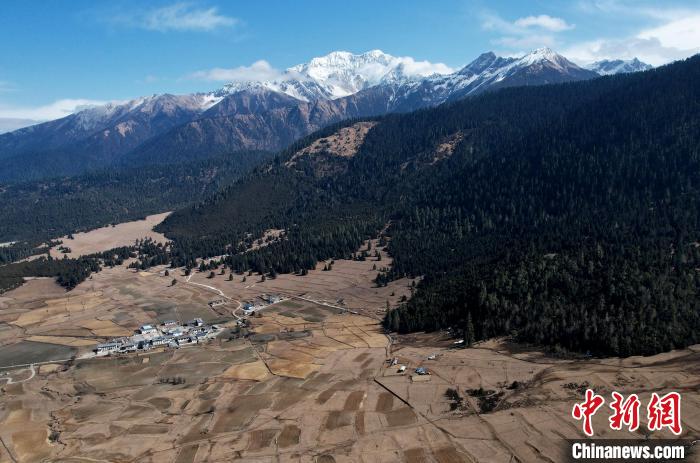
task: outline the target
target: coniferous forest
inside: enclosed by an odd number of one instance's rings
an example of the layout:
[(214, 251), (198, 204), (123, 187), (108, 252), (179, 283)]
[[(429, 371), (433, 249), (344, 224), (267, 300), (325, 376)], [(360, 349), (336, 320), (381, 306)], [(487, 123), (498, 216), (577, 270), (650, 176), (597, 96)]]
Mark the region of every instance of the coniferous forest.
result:
[[(203, 199), (229, 184), (261, 162), (271, 158), (271, 153), (242, 151), (222, 156), (216, 156), (208, 159), (182, 163), (143, 166), (136, 168), (117, 168), (87, 173), (79, 176), (38, 180), (29, 182), (0, 185), (0, 241), (23, 240), (29, 241), (33, 247), (45, 240), (68, 234), (141, 218), (147, 215), (181, 207)], [(11, 253), (0, 248), (0, 263), (9, 258)], [(20, 255), (16, 249), (12, 255)]]
[[(203, 202), (174, 213), (160, 227), (173, 241), (172, 264), (192, 266), (195, 257), (229, 254), (228, 263), (237, 271), (302, 272), (322, 259), (350, 257), (362, 241), (383, 231), (394, 265), (377, 277), (377, 285), (405, 276), (423, 276), (413, 298), (386, 315), (385, 327), (400, 332), (454, 328), (469, 343), (501, 334), (558, 350), (604, 355), (650, 354), (699, 342), (700, 223), (700, 56), (649, 71), (560, 85), (506, 89), (431, 109), (380, 118), (354, 156), (341, 158), (326, 152), (289, 161), (301, 147), (340, 128), (337, 124), (295, 144), (272, 161)], [(285, 239), (240, 256), (239, 243), (270, 228), (285, 229)], [(448, 140), (458, 140), (450, 154), (438, 149)]]

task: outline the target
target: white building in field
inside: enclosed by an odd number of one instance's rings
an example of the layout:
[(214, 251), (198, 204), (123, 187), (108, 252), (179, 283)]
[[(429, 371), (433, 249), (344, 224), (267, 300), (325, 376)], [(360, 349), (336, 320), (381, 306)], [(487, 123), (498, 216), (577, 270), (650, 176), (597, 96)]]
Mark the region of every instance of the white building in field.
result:
[(156, 347), (166, 345), (169, 343), (169, 339), (168, 339), (164, 337), (156, 337), (152, 339), (151, 338), (150, 344), (151, 342), (151, 346)]
[(197, 344), (206, 340), (211, 336), (215, 336), (219, 331), (218, 326), (205, 324), (201, 318), (196, 318), (185, 325), (181, 325), (174, 321), (167, 321), (160, 324), (157, 329), (154, 324), (144, 324), (137, 330), (137, 334), (124, 338), (116, 338), (95, 346), (93, 350), (97, 356), (115, 353), (128, 353), (148, 350), (159, 347), (165, 347), (178, 348), (184, 345)]
[(120, 346), (119, 351), (122, 352), (135, 352), (137, 349), (137, 345), (133, 343), (125, 343)]
[(153, 325), (147, 324), (145, 325), (144, 325), (139, 328), (139, 332), (142, 334), (152, 334), (156, 332), (156, 328)]
[(95, 349), (95, 352), (99, 354), (109, 353), (119, 351), (119, 349), (121, 345), (121, 343), (115, 342), (109, 342), (102, 344), (98, 344)]

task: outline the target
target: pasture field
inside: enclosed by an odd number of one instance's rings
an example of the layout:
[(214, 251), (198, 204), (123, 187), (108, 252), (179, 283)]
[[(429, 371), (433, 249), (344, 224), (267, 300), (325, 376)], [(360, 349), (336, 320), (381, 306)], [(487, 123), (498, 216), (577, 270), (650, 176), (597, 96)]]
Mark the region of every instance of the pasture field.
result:
[[(0, 296), (0, 366), (45, 362), (41, 365), (0, 369), (0, 461), (180, 462), (185, 463), (244, 461), (267, 462), (514, 462), (565, 461), (565, 439), (581, 437), (580, 424), (571, 419), (571, 406), (582, 398), (583, 387), (592, 387), (604, 395), (614, 390), (627, 394), (636, 392), (645, 404), (652, 392), (675, 390), (682, 392), (684, 437), (694, 438), (700, 430), (700, 346), (646, 358), (608, 359), (559, 359), (499, 339), (458, 350), (447, 332), (389, 337), (378, 324), (388, 301), (391, 306), (411, 291), (408, 279), (377, 289), (373, 284), (375, 261), (337, 261), (330, 272), (321, 266), (304, 277), (285, 275), (259, 282), (259, 277), (234, 275), (233, 281), (196, 273), (189, 279), (176, 269), (166, 278), (163, 267), (138, 272), (121, 267), (101, 271), (69, 293), (47, 279), (35, 279)], [(140, 325), (170, 319), (186, 320), (196, 317), (222, 324), (222, 334), (204, 345), (105, 358), (87, 358), (91, 344), (133, 332)], [(236, 327), (236, 319), (242, 315), (241, 302), (274, 292), (288, 298), (251, 316), (244, 336)], [(610, 431), (603, 412), (593, 419), (599, 437), (630, 437), (628, 433)], [(430, 376), (414, 376), (417, 366), (429, 369)], [(474, 389), (493, 399), (488, 408)], [(212, 307), (207, 303), (224, 298), (226, 303)], [(383, 254), (383, 266), (391, 259)], [(669, 437), (664, 432), (651, 437)], [(400, 363), (390, 366), (393, 357)]]
[[(74, 234), (71, 240), (67, 235), (56, 239), (63, 241), (63, 245), (72, 251), (66, 254), (70, 258), (74, 258), (118, 247), (132, 245), (136, 239), (150, 238), (157, 242), (167, 242), (165, 236), (152, 230), (158, 224), (168, 216), (171, 212), (165, 212), (148, 216), (144, 219), (123, 223)], [(55, 258), (62, 258), (64, 254), (56, 246), (50, 249), (50, 255)]]
[[(381, 261), (372, 256), (363, 261), (338, 260), (333, 263), (331, 271), (323, 271), (324, 267), (331, 264), (331, 260), (318, 263), (315, 270), (310, 270), (306, 276), (282, 274), (273, 279), (268, 278), (263, 281), (260, 275), (233, 275), (233, 280), (228, 281), (228, 270), (224, 276), (216, 272), (215, 278), (208, 278), (210, 272), (197, 272), (192, 275), (190, 281), (215, 287), (226, 294), (239, 300), (254, 300), (262, 294), (278, 294), (295, 299), (282, 304), (292, 314), (296, 311), (293, 302), (300, 303), (306, 299), (345, 308), (375, 318), (383, 317), (387, 304), (394, 307), (403, 296), (409, 297), (411, 286), (414, 280), (404, 279), (396, 280), (383, 287), (378, 287), (373, 283), (380, 269), (391, 264), (391, 257), (380, 247)], [(377, 250), (378, 240), (371, 240), (371, 255)], [(365, 243), (361, 249), (366, 249), (369, 243)], [(314, 317), (313, 313), (309, 313), (308, 317)]]

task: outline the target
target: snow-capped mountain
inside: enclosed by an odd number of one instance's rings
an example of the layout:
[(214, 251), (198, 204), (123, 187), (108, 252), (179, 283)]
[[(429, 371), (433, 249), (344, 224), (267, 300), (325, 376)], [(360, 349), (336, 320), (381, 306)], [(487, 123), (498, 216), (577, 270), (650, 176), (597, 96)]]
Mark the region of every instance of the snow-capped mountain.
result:
[(541, 48), (519, 57), (500, 57), (491, 52), (484, 53), (455, 73), (429, 77), (421, 80), (403, 82), (394, 89), (390, 104), (389, 111), (409, 111), (422, 106), (430, 106), (495, 89), (512, 86), (539, 85), (587, 79), (598, 77), (596, 73), (582, 68), (548, 48)]
[(311, 101), (321, 99), (335, 99), (345, 97), (381, 83), (419, 79), (438, 74), (445, 74), (451, 71), (446, 65), (423, 62), (419, 64), (410, 58), (392, 56), (377, 49), (357, 55), (344, 51), (337, 51), (321, 57), (317, 57), (306, 63), (290, 67), (278, 79), (267, 81), (248, 81), (229, 83), (216, 94), (221, 95), (231, 94), (241, 91), (253, 91), (263, 89), (284, 93), (302, 101)]
[(645, 71), (653, 68), (652, 66), (637, 59), (636, 57), (630, 60), (605, 60), (597, 61), (587, 66), (587, 69), (591, 70), (601, 75), (609, 75)]
[(278, 78), (267, 81), (233, 82), (216, 91), (177, 96), (168, 94), (156, 95), (84, 109), (67, 117), (0, 135), (0, 181), (55, 175), (71, 174), (127, 162), (131, 165), (180, 161), (225, 152), (248, 149), (276, 150), (315, 130), (347, 118), (375, 116), (393, 112), (406, 112), (509, 86), (538, 85), (594, 78), (600, 74), (646, 66), (634, 60), (623, 65), (601, 65), (598, 72), (582, 68), (550, 49), (542, 48), (518, 57), (500, 57), (491, 52), (483, 54), (456, 72), (442, 64), (419, 62), (407, 57), (396, 57), (377, 50), (355, 55), (341, 50), (292, 67), (281, 73)]
[(0, 180), (30, 175), (34, 171), (50, 174), (74, 173), (111, 164), (127, 152), (134, 149), (147, 140), (192, 120), (220, 101), (215, 95), (201, 93), (189, 95), (154, 95), (125, 102), (117, 102), (87, 108), (63, 118), (27, 127), (0, 135), (0, 160), (4, 167), (0, 173)]

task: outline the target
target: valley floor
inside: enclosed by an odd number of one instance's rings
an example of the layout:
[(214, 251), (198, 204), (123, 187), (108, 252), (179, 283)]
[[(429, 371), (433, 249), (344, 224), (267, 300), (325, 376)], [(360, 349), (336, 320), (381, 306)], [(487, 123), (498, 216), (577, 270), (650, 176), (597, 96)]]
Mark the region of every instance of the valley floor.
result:
[[(187, 277), (172, 269), (167, 277), (162, 266), (142, 273), (121, 267), (101, 271), (68, 293), (48, 279), (36, 279), (0, 297), (0, 462), (61, 461), (122, 462), (290, 462), (565, 462), (565, 439), (582, 437), (579, 423), (571, 419), (571, 406), (580, 399), (585, 384), (608, 396), (613, 389), (625, 394), (636, 392), (645, 404), (651, 392), (677, 390), (683, 394), (683, 424), (686, 435), (695, 438), (700, 430), (700, 346), (647, 358), (569, 360), (553, 359), (537, 351), (495, 340), (460, 350), (446, 333), (420, 334), (391, 338), (378, 324), (387, 304), (394, 306), (401, 296), (410, 294), (411, 281), (401, 280), (382, 288), (372, 287), (376, 264), (390, 265), (390, 258), (383, 253), (381, 261), (336, 261), (332, 271), (323, 271), (323, 263), (306, 277), (285, 275), (263, 281), (257, 275), (207, 278), (208, 271)], [(223, 334), (205, 345), (108, 358), (81, 358), (99, 341), (132, 333), (139, 325), (171, 319), (185, 320), (197, 317), (225, 327)], [(264, 294), (279, 294), (288, 298), (249, 318), (248, 337), (236, 328), (242, 304)], [(466, 390), (480, 388), (495, 396), (503, 392), (490, 412)], [(626, 433), (609, 431), (604, 412), (593, 419), (598, 437), (629, 437)], [(458, 390), (461, 406), (445, 395), (448, 388)], [(414, 369), (424, 367), (432, 374), (418, 377)]]

